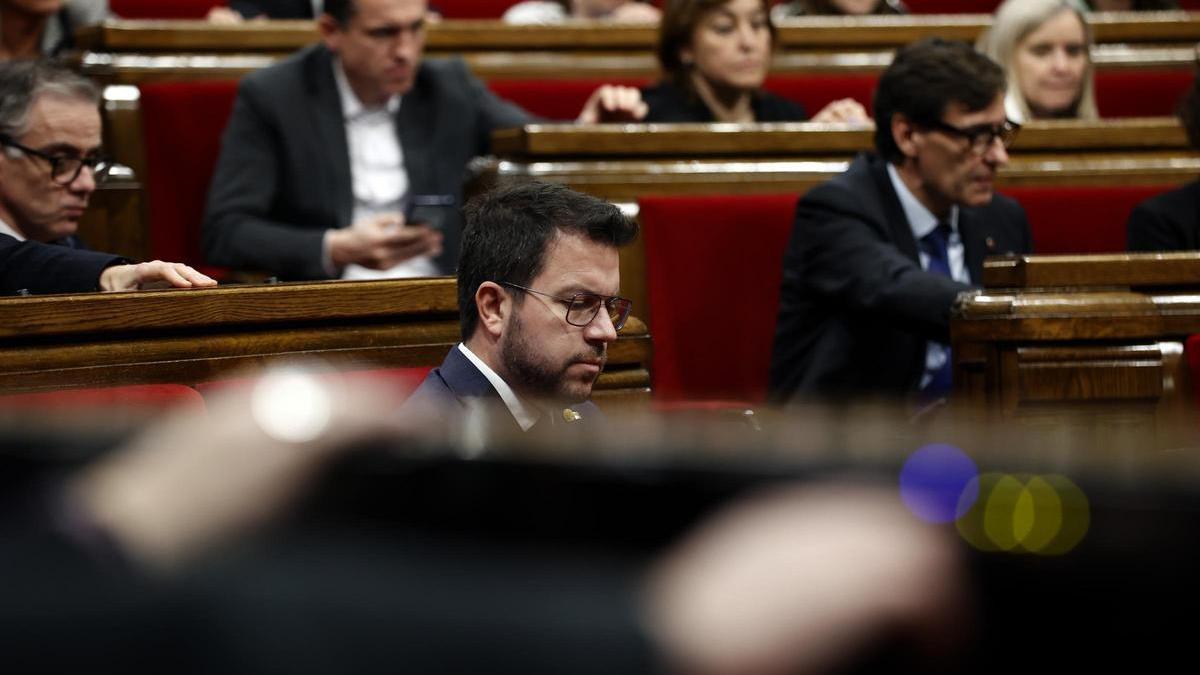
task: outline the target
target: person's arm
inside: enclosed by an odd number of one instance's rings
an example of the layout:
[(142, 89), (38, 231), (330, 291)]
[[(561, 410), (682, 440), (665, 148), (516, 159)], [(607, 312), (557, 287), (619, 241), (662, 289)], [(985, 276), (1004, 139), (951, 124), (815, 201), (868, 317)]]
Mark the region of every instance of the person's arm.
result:
[(98, 281), (104, 269), (127, 262), (122, 258), (114, 255), (45, 244), (29, 241), (19, 241), (7, 235), (0, 235), (0, 294), (9, 295), (23, 290), (35, 294), (86, 292), (99, 290)]
[(949, 311), (958, 294), (971, 287), (922, 269), (919, 262), (908, 257), (884, 234), (887, 224), (874, 222), (861, 208), (858, 198), (841, 186), (827, 185), (816, 189), (803, 198), (797, 208), (796, 225), (784, 265), (784, 277), (794, 277), (791, 282), (807, 288), (814, 294), (832, 303), (839, 303), (850, 310), (890, 320), (929, 339), (946, 340), (949, 328)]
[(325, 229), (280, 222), (271, 218), (271, 210), (280, 188), (279, 163), (283, 154), (277, 145), (282, 131), (270, 122), (266, 104), (259, 100), (265, 94), (245, 80), (239, 89), (232, 114), (223, 136), (221, 153), (213, 175), (202, 232), (203, 249), (209, 264), (237, 269), (262, 270), (288, 278), (315, 279), (329, 278), (322, 257)]
[(108, 0), (68, 0), (64, 7), (70, 17), (71, 25), (76, 27), (100, 23), (111, 17), (110, 9)]

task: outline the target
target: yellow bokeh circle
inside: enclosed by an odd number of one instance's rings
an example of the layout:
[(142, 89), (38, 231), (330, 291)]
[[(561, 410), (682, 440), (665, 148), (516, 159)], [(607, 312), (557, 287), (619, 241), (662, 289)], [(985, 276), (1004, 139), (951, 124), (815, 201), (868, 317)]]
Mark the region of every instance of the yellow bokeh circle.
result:
[[(1059, 475), (1016, 475), (986, 472), (978, 477), (978, 497), (972, 506), (956, 523), (957, 529), (966, 541), (979, 550), (1033, 553), (1043, 555), (1061, 555), (1073, 549), (1085, 536), (1090, 524), (1089, 504), (1085, 495), (1071, 480)], [(974, 489), (967, 489), (963, 494), (974, 493)]]

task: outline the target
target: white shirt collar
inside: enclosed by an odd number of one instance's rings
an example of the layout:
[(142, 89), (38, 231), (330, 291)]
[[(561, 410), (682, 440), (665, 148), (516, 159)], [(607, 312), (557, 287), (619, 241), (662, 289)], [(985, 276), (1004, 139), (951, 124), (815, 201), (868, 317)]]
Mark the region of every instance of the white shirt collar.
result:
[[(368, 113), (379, 112), (381, 108), (366, 108), (354, 92), (350, 84), (339, 59), (335, 58), (333, 62), (334, 76), (342, 106), (344, 120), (349, 121)], [(393, 116), (400, 109), (401, 97), (398, 93), (387, 100), (382, 109)]]
[[(939, 221), (933, 213), (913, 195), (901, 178), (898, 171), (893, 164), (887, 163), (888, 174), (915, 239), (919, 241), (936, 228)], [(950, 213), (949, 222), (952, 231), (957, 232), (958, 212), (958, 205), (953, 205)]]
[(477, 356), (463, 343), (459, 343), (458, 348), (476, 367), (488, 380), (495, 389), (516, 421), (523, 431), (527, 431), (540, 419), (542, 412), (537, 408), (523, 403), (501, 377), (497, 374), (483, 361)]
[(27, 238), (21, 234), (2, 220), (0, 220), (0, 234), (6, 234), (20, 241), (23, 241)]

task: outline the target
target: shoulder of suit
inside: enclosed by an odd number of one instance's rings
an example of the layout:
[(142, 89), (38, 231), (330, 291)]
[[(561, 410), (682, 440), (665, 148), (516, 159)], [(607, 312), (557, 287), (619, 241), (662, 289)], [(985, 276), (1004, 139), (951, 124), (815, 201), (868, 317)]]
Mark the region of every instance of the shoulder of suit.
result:
[(241, 90), (261, 90), (274, 91), (303, 85), (306, 79), (320, 75), (320, 69), (332, 69), (332, 57), (323, 44), (317, 43), (303, 48), (268, 67), (257, 70), (244, 77), (241, 83)]

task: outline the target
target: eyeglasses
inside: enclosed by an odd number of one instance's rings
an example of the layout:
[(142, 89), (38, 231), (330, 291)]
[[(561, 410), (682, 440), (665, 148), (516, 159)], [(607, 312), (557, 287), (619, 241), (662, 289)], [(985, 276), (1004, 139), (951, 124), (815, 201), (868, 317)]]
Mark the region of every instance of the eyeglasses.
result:
[(0, 145), (14, 148), (28, 155), (37, 157), (49, 163), (51, 170), (51, 178), (56, 184), (67, 186), (75, 181), (85, 166), (92, 170), (94, 179), (98, 183), (102, 182), (107, 178), (113, 164), (104, 157), (77, 157), (51, 154), (25, 146), (8, 135), (0, 134)]
[(921, 124), (923, 126), (963, 138), (968, 140), (972, 152), (982, 155), (991, 147), (995, 140), (999, 139), (1004, 148), (1010, 147), (1021, 125), (1008, 120), (999, 125), (980, 125), (967, 128), (960, 128), (950, 125), (939, 120)]
[(499, 282), (501, 285), (553, 299), (563, 303), (567, 306), (566, 317), (567, 324), (579, 327), (585, 327), (591, 323), (599, 313), (601, 306), (605, 307), (615, 330), (621, 330), (626, 323), (632, 307), (632, 301), (618, 296), (605, 296), (593, 293), (578, 293), (568, 298), (560, 297), (508, 282)]

